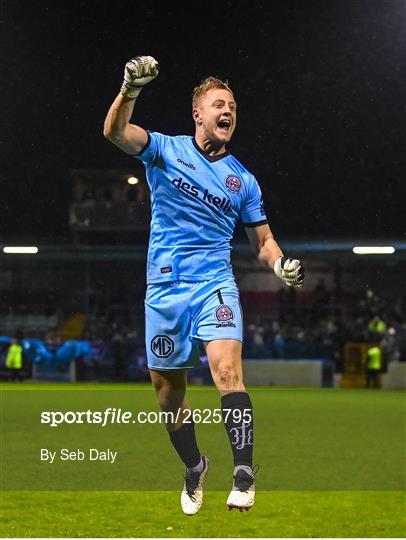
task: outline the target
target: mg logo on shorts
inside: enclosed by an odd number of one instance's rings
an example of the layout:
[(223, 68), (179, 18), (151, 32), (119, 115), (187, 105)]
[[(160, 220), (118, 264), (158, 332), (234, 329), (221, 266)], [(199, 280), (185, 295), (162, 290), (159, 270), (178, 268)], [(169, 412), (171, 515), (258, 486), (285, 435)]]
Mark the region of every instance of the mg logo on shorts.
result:
[(233, 319), (234, 315), (232, 310), (229, 306), (225, 305), (222, 305), (216, 309), (215, 315), (218, 321), (221, 322), (225, 322)]
[(167, 336), (163, 335), (157, 335), (152, 339), (151, 344), (151, 350), (154, 355), (160, 358), (165, 358), (169, 356), (174, 350), (174, 343), (172, 339)]

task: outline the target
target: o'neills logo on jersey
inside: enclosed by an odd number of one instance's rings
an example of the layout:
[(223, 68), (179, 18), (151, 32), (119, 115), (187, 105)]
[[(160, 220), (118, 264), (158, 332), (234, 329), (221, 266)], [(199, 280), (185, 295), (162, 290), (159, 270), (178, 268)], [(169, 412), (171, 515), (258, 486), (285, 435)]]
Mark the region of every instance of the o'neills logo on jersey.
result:
[(193, 170), (196, 170), (196, 168), (192, 163), (188, 163), (179, 158), (177, 158), (177, 162), (178, 162), (187, 167)]
[(174, 186), (181, 191), (222, 210), (226, 214), (233, 209), (232, 202), (226, 197), (220, 197), (210, 193), (208, 189), (205, 189), (202, 193), (198, 186), (191, 185), (190, 183), (183, 180), (183, 178), (179, 178), (171, 181)]

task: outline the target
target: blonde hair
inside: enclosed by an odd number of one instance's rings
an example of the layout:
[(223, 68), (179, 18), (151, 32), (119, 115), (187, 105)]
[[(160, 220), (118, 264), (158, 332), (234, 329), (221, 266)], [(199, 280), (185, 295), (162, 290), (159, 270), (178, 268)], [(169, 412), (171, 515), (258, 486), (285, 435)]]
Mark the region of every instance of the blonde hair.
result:
[(229, 92), (233, 95), (233, 91), (231, 89), (227, 80), (223, 81), (217, 77), (210, 76), (204, 79), (199, 85), (194, 88), (192, 96), (192, 106), (193, 108), (197, 107), (197, 104), (200, 98), (210, 90), (213, 89), (223, 89)]

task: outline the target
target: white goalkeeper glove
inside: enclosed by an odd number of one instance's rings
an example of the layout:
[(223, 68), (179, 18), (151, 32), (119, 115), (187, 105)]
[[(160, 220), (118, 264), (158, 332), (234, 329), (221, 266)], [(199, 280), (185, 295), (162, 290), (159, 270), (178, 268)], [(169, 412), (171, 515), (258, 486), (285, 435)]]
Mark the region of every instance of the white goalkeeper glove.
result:
[(159, 72), (159, 66), (157, 61), (151, 56), (137, 56), (126, 63), (124, 71), (124, 80), (121, 87), (121, 93), (126, 97), (134, 99), (138, 96), (144, 86), (156, 78)]
[(304, 269), (300, 261), (296, 259), (292, 259), (285, 257), (279, 257), (274, 265), (274, 272), (277, 277), (284, 281), (287, 285), (295, 288), (299, 288), (302, 286), (305, 275)]

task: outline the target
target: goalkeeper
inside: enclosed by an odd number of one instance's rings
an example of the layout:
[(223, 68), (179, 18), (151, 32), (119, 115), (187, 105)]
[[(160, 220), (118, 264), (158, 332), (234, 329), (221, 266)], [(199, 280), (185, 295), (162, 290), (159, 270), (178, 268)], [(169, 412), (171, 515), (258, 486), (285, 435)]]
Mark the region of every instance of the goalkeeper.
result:
[[(241, 219), (251, 243), (260, 261), (288, 286), (301, 287), (305, 275), (299, 260), (285, 257), (272, 235), (265, 213), (260, 188), (255, 178), (227, 149), (237, 123), (237, 104), (228, 83), (210, 76), (193, 90), (192, 114), (195, 125), (195, 136), (170, 136), (148, 131), (130, 122), (135, 104), (143, 87), (157, 77), (159, 71), (157, 61), (149, 56), (138, 56), (126, 63), (121, 90), (108, 111), (104, 127), (104, 136), (126, 153), (141, 160), (145, 166), (151, 197), (152, 216), (147, 265), (146, 322), (146, 345), (150, 374), (161, 409), (166, 411), (188, 411), (189, 407), (185, 399), (187, 370), (199, 364), (198, 344), (202, 342), (206, 351), (214, 383), (220, 392), (224, 423), (230, 442), (234, 464), (232, 489), (227, 500), (228, 508), (249, 509), (254, 503), (255, 492), (252, 459), (254, 438), (252, 404), (243, 383), (242, 368), (242, 317), (237, 286), (233, 276), (230, 260), (231, 242), (236, 222)], [(199, 451), (193, 423), (183, 423), (183, 412), (176, 423), (167, 423), (166, 427), (172, 444), (186, 467), (185, 481), (181, 497), (182, 510), (188, 515), (197, 514), (203, 502), (203, 481), (208, 469), (208, 459)]]

